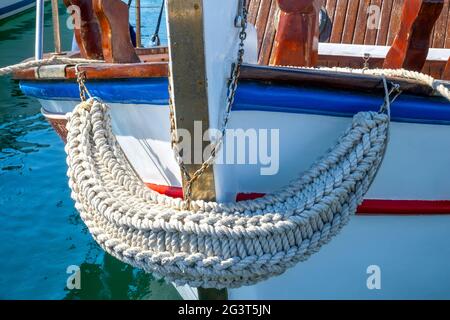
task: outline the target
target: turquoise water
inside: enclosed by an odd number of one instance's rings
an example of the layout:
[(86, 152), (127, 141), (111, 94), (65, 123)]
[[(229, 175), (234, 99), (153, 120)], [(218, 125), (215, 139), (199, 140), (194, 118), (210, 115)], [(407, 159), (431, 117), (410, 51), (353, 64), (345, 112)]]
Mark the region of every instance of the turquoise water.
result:
[[(179, 296), (173, 287), (123, 263), (104, 253), (91, 238), (74, 207), (67, 184), (65, 160), (63, 144), (40, 113), (40, 107), (37, 101), (22, 95), (17, 82), (8, 77), (2, 77), (0, 81), (0, 299), (178, 299)], [(34, 12), (32, 10), (19, 16), (0, 23), (0, 67), (13, 64), (33, 55), (34, 29)], [(159, 12), (160, 0), (143, 0), (143, 43), (148, 44)], [(69, 290), (66, 285), (68, 276), (67, 268), (72, 265), (79, 266), (81, 271), (81, 289)], [(46, 51), (52, 51), (51, 7), (46, 5), (45, 42)], [(71, 40), (71, 30), (65, 28), (66, 14), (61, 20), (63, 48), (68, 50)], [(162, 41), (166, 42), (164, 22), (162, 28)]]

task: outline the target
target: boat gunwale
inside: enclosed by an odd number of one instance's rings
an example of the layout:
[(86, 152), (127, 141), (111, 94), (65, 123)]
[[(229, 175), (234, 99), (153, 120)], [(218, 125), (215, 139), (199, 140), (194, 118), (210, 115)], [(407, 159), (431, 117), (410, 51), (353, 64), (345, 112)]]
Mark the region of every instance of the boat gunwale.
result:
[[(303, 85), (307, 82), (308, 86), (369, 92), (383, 92), (383, 87), (382, 78), (378, 76), (363, 74), (350, 73), (316, 69), (302, 69), (290, 67), (283, 67), (267, 66), (244, 64), (241, 70), (240, 81), (249, 80), (278, 83), (283, 83), (293, 85)], [(87, 80), (109, 81), (115, 79), (139, 79), (168, 77), (168, 62), (143, 62), (135, 64), (114, 64), (104, 63), (84, 65), (79, 65), (79, 70), (84, 71), (86, 75)], [(398, 78), (388, 77), (388, 79), (399, 84), (404, 92), (416, 95), (425, 96), (434, 96), (434, 89), (418, 81)], [(59, 81), (63, 80), (68, 81), (76, 79), (75, 70), (74, 66), (66, 65), (64, 78), (49, 79), (49, 78), (42, 79), (37, 78), (38, 76), (37, 68), (31, 68), (14, 73), (14, 80), (48, 81), (51, 80)], [(45, 66), (40, 68), (41, 71)]]

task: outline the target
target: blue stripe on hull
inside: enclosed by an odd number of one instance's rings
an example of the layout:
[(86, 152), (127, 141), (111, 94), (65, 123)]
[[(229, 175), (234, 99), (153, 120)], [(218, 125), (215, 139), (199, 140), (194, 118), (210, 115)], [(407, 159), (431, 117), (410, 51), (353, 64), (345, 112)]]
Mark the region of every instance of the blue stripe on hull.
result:
[[(256, 111), (312, 114), (349, 117), (360, 111), (378, 110), (383, 101), (383, 96), (356, 92), (266, 84), (248, 81), (242, 81), (239, 85), (232, 111)], [(99, 97), (106, 102), (115, 103), (138, 104), (167, 105), (168, 101), (167, 78), (152, 78), (150, 79), (141, 79), (106, 81), (90, 81), (87, 85), (92, 95)], [(421, 123), (450, 124), (450, 104), (442, 98), (413, 96), (404, 94), (398, 98), (392, 106), (392, 117), (394, 121)], [(58, 100), (79, 100), (79, 93), (77, 84), (72, 82), (38, 81), (22, 81), (21, 86), (22, 91), (27, 95), (41, 99)]]
[[(134, 79), (130, 80), (126, 79), (117, 81), (88, 81), (87, 87), (91, 95), (98, 97), (104, 101), (112, 103), (139, 104), (168, 105), (168, 85), (167, 78), (151, 78), (149, 79)], [(41, 99), (54, 100), (80, 100), (78, 84), (72, 82), (61, 82), (47, 81), (31, 82), (25, 81), (20, 83), (20, 87), (25, 95)]]
[(2, 16), (19, 9), (27, 6), (35, 2), (35, 0), (21, 0), (23, 1), (19, 1), (11, 5), (1, 8), (0, 9), (0, 16)]
[[(270, 85), (253, 82), (245, 82), (240, 85), (235, 101), (233, 111), (244, 110), (259, 110), (290, 113), (302, 113), (350, 117), (361, 111), (378, 111), (383, 102), (384, 98), (381, 94), (377, 95), (339, 90), (331, 90), (290, 86)], [(427, 97), (402, 94), (394, 103), (391, 108), (391, 115), (393, 121), (428, 123), (450, 124), (450, 103), (442, 97)]]

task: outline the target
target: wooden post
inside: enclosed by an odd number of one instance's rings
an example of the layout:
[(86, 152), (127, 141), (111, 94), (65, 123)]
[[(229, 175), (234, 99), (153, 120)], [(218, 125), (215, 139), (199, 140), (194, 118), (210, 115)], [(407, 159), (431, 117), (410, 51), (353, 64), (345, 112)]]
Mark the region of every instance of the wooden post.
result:
[(384, 62), (383, 68), (394, 69), (402, 68), (414, 71), (421, 71), (426, 61), (429, 49), (432, 30), (442, 10), (444, 4), (444, 0), (408, 0), (404, 2), (400, 27), (399, 31), (388, 53)]
[(54, 41), (55, 53), (57, 54), (61, 54), (61, 41), (60, 34), (59, 15), (58, 4), (58, 0), (52, 0), (51, 5), (52, 3), (52, 15), (53, 31)]
[(81, 56), (88, 59), (96, 59), (101, 60), (103, 57), (100, 29), (97, 20), (93, 11), (93, 7), (92, 0), (64, 0), (64, 4), (68, 7), (75, 6), (74, 8), (79, 8), (71, 13), (74, 18), (75, 24), (74, 32), (77, 43), (79, 47)]
[[(195, 137), (195, 121), (202, 124), (202, 133), (210, 127), (209, 120), (209, 110), (206, 69), (203, 10), (203, 0), (167, 0), (167, 15), (169, 26), (170, 79), (175, 109), (176, 129), (183, 129), (191, 134), (191, 161), (185, 165), (190, 175), (200, 168), (201, 163), (194, 160), (194, 154), (202, 153), (207, 143), (195, 143), (194, 138), (198, 139), (201, 137)], [(209, 167), (192, 186), (192, 199), (199, 199), (212, 201), (216, 199), (213, 168)], [(227, 290), (220, 290), (198, 288), (199, 298), (210, 300), (227, 299)], [(183, 178), (183, 189), (185, 189), (187, 181)]]
[(298, 66), (304, 66), (309, 67), (316, 66), (318, 59), (319, 15), (320, 5), (318, 0), (277, 0), (279, 6), (281, 11), (273, 50), (274, 52), (269, 63), (272, 65)]
[(93, 0), (93, 8), (99, 22), (102, 36), (101, 41), (103, 55), (106, 62), (115, 63), (138, 63), (140, 60), (132, 43), (129, 27), (129, 13), (127, 4), (126, 4), (120, 0)]
[[(200, 168), (201, 163), (195, 163), (194, 154), (202, 154), (202, 150), (208, 144), (194, 143), (194, 125), (196, 121), (202, 124), (202, 133), (210, 127), (207, 90), (205, 50), (203, 24), (203, 0), (167, 0), (167, 15), (169, 20), (170, 64), (173, 99), (176, 111), (176, 128), (186, 130), (191, 134), (191, 160), (185, 165), (190, 175)], [(216, 200), (213, 171), (211, 166), (193, 185), (192, 198), (212, 201)], [(187, 181), (183, 181), (184, 187)]]
[(441, 80), (450, 80), (450, 56), (447, 62), (443, 73), (441, 78), (443, 79)]
[(136, 11), (135, 16), (136, 14), (136, 47), (139, 48), (142, 46), (141, 41), (141, 9), (140, 0), (135, 0), (136, 4)]

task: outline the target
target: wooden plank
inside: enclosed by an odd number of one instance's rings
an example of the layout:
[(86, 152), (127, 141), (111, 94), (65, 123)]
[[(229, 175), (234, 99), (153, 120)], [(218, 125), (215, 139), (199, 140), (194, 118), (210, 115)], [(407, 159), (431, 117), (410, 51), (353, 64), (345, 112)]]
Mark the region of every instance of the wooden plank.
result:
[(338, 0), (334, 18), (332, 31), (330, 41), (332, 43), (341, 43), (344, 27), (344, 25), (346, 21), (346, 17), (348, 2), (348, 0)]
[(382, 4), (381, 15), (381, 20), (380, 29), (378, 32), (377, 36), (376, 45), (380, 45), (382, 46), (386, 45), (387, 41), (388, 34), (390, 26), (392, 10), (393, 8), (393, 0), (384, 0)]
[[(364, 40), (364, 44), (369, 45), (375, 45), (378, 32), (379, 24), (377, 26), (377, 22), (381, 17), (372, 16), (374, 13), (370, 13), (372, 14), (371, 16), (367, 16), (368, 21), (366, 29), (366, 32)], [(383, 0), (371, 0), (371, 2), (370, 6), (375, 6), (381, 10), (379, 11), (381, 15), (382, 1)], [(375, 24), (373, 27), (372, 25), (368, 26), (369, 22), (372, 23), (374, 22)], [(369, 21), (369, 19), (373, 20), (375, 21)]]
[[(383, 92), (384, 88), (381, 77), (368, 75), (344, 73), (310, 69), (297, 69), (280, 67), (244, 65), (241, 70), (241, 74), (240, 81), (250, 80), (275, 82), (292, 85), (309, 86), (315, 86), (323, 88), (331, 88), (367, 92)], [(409, 80), (398, 78), (392, 78), (395, 82), (399, 84), (404, 92), (420, 95), (430, 96), (433, 92), (433, 89), (426, 85), (418, 81)]]
[[(450, 16), (450, 12), (448, 13), (447, 24), (446, 28), (445, 39), (444, 48), (450, 48)], [(449, 3), (449, 9), (447, 10), (450, 10), (450, 5)], [(450, 0), (449, 1), (450, 3)]]
[(447, 65), (443, 68), (444, 70), (442, 75), (442, 79), (445, 80), (450, 80), (450, 56), (446, 64)]
[(353, 44), (364, 44), (365, 35), (367, 27), (367, 10), (370, 4), (371, 0), (361, 0), (360, 7), (359, 5), (358, 15), (355, 28), (353, 40)]
[(266, 26), (264, 35), (264, 39), (261, 46), (260, 50), (259, 63), (265, 65), (269, 64), (272, 52), (275, 35), (276, 31), (275, 24), (275, 17), (279, 10), (275, 0), (273, 1), (270, 6), (267, 25)]
[[(167, 77), (168, 71), (168, 66), (167, 62), (160, 62), (158, 63), (148, 63), (126, 64), (110, 64), (106, 63), (102, 64), (82, 65), (79, 68), (80, 71), (85, 71), (87, 79), (116, 79), (139, 78)], [(72, 66), (66, 68), (66, 79), (76, 79), (75, 70), (76, 69)]]
[(331, 36), (333, 29), (333, 25), (337, 2), (337, 0), (327, 0), (326, 3), (326, 8), (325, 6), (328, 15), (329, 21), (328, 19), (324, 29), (325, 30), (324, 34), (326, 35), (325, 37), (321, 37), (320, 41), (329, 42), (330, 42)]
[(444, 69), (442, 64), (438, 63), (437, 63), (433, 61), (425, 65), (425, 68), (427, 65), (429, 69), (428, 70), (427, 74), (428, 74), (434, 78), (436, 79), (440, 79), (442, 75)]
[(346, 19), (346, 21), (344, 27), (341, 43), (352, 44), (353, 40), (354, 31), (355, 31), (358, 12), (359, 10), (360, 0), (349, 0), (347, 8)]
[(398, 32), (400, 28), (401, 17), (404, 0), (394, 0), (391, 17), (387, 41), (387, 45), (392, 45), (394, 39)]
[(445, 44), (446, 36), (446, 32), (448, 24), (449, 12), (450, 8), (449, 4), (450, 0), (446, 0), (444, 4), (444, 7), (441, 14), (436, 23), (434, 30), (433, 36), (432, 47), (437, 48), (444, 48)]
[(261, 56), (261, 53), (263, 42), (265, 42), (265, 33), (266, 31), (269, 18), (270, 9), (272, 5), (272, 0), (261, 0), (261, 3), (259, 8), (255, 25), (256, 28), (259, 47), (260, 53), (259, 55)]
[(248, 18), (248, 22), (254, 25), (256, 25), (257, 18), (259, 9), (260, 8), (261, 0), (250, 0), (249, 7)]

